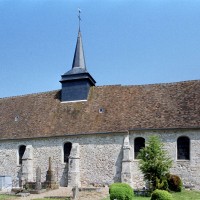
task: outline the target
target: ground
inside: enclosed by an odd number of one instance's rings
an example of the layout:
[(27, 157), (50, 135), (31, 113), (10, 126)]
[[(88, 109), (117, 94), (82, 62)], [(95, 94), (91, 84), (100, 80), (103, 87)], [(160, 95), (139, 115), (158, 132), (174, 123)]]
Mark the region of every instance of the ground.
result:
[[(60, 187), (60, 188), (56, 190), (52, 190), (41, 194), (31, 194), (31, 195), (27, 197), (22, 197), (16, 199), (18, 200), (31, 200), (46, 197), (64, 197), (72, 195), (72, 190), (70, 188), (64, 187)], [(76, 200), (101, 200), (103, 198), (108, 196), (108, 187), (104, 187), (106, 188), (102, 188), (95, 190), (97, 191), (83, 191), (79, 192), (79, 198)]]
[[(31, 195), (28, 197), (24, 197), (16, 198), (14, 195), (14, 197), (2, 195), (0, 195), (0, 200), (44, 200), (43, 197), (48, 197), (52, 196), (57, 197), (65, 197), (72, 194), (71, 190), (68, 188), (60, 188), (60, 189), (47, 192), (43, 193), (44, 194)], [(79, 200), (109, 200), (108, 196), (108, 188), (101, 188), (100, 190), (89, 192), (90, 191), (80, 192), (79, 198), (76, 199)], [(183, 190), (182, 192), (172, 193), (173, 199), (176, 200), (200, 200), (200, 191), (188, 190)], [(150, 200), (150, 197), (134, 197), (134, 200)], [(51, 198), (49, 199), (45, 199), (48, 200), (62, 200), (58, 198)]]

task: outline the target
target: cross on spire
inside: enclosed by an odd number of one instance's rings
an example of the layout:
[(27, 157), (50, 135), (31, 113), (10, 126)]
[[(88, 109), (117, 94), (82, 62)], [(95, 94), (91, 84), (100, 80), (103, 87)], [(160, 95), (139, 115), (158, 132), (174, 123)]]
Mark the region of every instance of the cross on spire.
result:
[(80, 28), (80, 24), (81, 18), (80, 13), (81, 15), (81, 11), (78, 7), (78, 13), (79, 25), (78, 36), (77, 40), (76, 47), (75, 51), (74, 56), (72, 67), (73, 70), (76, 70), (78, 68), (84, 71), (86, 71), (86, 67), (85, 62), (84, 53), (83, 49), (82, 40)]
[(78, 13), (79, 25), (79, 32), (80, 30), (80, 24), (81, 18), (80, 13), (81, 15), (81, 10), (82, 9), (78, 8)]

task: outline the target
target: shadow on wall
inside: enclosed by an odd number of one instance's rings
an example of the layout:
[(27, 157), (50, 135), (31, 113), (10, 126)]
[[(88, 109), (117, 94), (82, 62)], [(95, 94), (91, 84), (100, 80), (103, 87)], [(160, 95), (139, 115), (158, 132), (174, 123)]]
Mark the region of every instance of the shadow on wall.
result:
[(63, 171), (62, 178), (61, 176), (60, 182), (60, 186), (65, 187), (69, 186), (68, 185), (68, 163), (66, 163), (64, 168)]
[(122, 147), (115, 163), (116, 174), (115, 175), (113, 179), (114, 182), (121, 182), (121, 176), (122, 166), (123, 152), (123, 147)]

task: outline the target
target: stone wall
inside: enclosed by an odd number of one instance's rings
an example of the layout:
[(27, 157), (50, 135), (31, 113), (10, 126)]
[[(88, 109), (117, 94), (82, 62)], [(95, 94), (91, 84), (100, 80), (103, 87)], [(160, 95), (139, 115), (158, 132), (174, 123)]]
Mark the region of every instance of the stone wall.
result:
[[(39, 165), (41, 169), (42, 177), (42, 181), (45, 181), (46, 172), (48, 169), (48, 158), (52, 157), (52, 167), (55, 172), (55, 179), (63, 186), (67, 186), (67, 164), (63, 162), (63, 145), (65, 142), (78, 143), (80, 148), (80, 178), (81, 186), (87, 186), (93, 184), (103, 185), (121, 181), (122, 161), (122, 150), (124, 139), (127, 133), (116, 134), (111, 134), (86, 135), (82, 136), (70, 136), (55, 138), (43, 139), (17, 140), (0, 141), (0, 175), (7, 175), (12, 177), (14, 185), (17, 186), (18, 180), (21, 173), (21, 167), (18, 163), (18, 147), (21, 145), (32, 145), (33, 149), (33, 182), (36, 178), (36, 169)], [(131, 151), (130, 157), (132, 161), (132, 170), (133, 184), (134, 188), (140, 188), (144, 186), (143, 177), (138, 168), (138, 160), (134, 160), (134, 139), (137, 137), (144, 137), (146, 141), (149, 135), (155, 134), (160, 135), (161, 139), (165, 143), (165, 148), (169, 153), (173, 160), (173, 166), (170, 173), (180, 175), (186, 185), (193, 185), (198, 189), (200, 189), (200, 176), (199, 172), (200, 166), (200, 132), (196, 131), (176, 131), (170, 130), (166, 131), (162, 130), (163, 131), (130, 131), (129, 136)], [(176, 151), (176, 141), (179, 136), (188, 136), (190, 139), (190, 161), (177, 161)]]
[[(200, 166), (200, 131), (194, 131), (184, 130), (180, 131), (176, 130), (175, 131), (171, 130), (162, 130), (158, 131), (132, 131), (130, 134), (130, 143), (132, 146), (132, 150), (133, 152), (134, 139), (137, 137), (141, 137), (145, 138), (145, 141), (147, 141), (149, 136), (152, 135), (159, 135), (161, 139), (161, 140), (164, 144), (164, 147), (173, 161), (173, 165), (171, 169), (171, 173), (174, 174), (178, 175), (182, 178), (184, 185), (191, 186), (195, 186), (196, 189), (200, 190), (200, 176), (199, 172)], [(177, 139), (181, 136), (186, 136), (190, 138), (190, 160), (177, 160)], [(138, 168), (138, 160), (134, 159), (134, 151), (133, 153), (133, 160), (132, 164), (133, 178), (134, 188), (141, 188), (145, 186), (145, 183), (143, 182), (143, 178)]]
[(32, 145), (33, 149), (33, 182), (36, 178), (36, 168), (39, 166), (41, 169), (42, 177), (42, 181), (45, 181), (46, 172), (48, 169), (48, 160), (50, 156), (52, 159), (52, 167), (54, 170), (56, 179), (62, 186), (66, 186), (67, 182), (67, 164), (63, 162), (63, 144), (66, 142), (79, 143), (80, 147), (80, 180), (82, 186), (86, 185), (95, 184), (109, 184), (113, 182), (120, 181), (121, 171), (122, 149), (124, 135), (119, 135), (113, 134), (111, 138), (110, 135), (102, 134), (104, 135), (80, 136), (74, 136), (63, 138), (40, 139), (24, 140), (21, 141), (17, 140), (4, 141), (0, 141), (0, 175), (10, 175), (15, 183), (14, 185), (17, 186), (17, 182), (21, 175), (21, 167), (18, 163), (18, 149), (20, 145)]

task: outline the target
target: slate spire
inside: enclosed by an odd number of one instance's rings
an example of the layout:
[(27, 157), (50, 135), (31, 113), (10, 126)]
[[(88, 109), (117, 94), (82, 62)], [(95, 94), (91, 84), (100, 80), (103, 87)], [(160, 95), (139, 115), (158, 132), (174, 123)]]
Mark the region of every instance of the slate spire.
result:
[(76, 46), (73, 60), (72, 69), (77, 67), (80, 68), (85, 69), (86, 71), (86, 66), (85, 61), (84, 52), (83, 48), (82, 39), (80, 28), (79, 26), (78, 36)]

